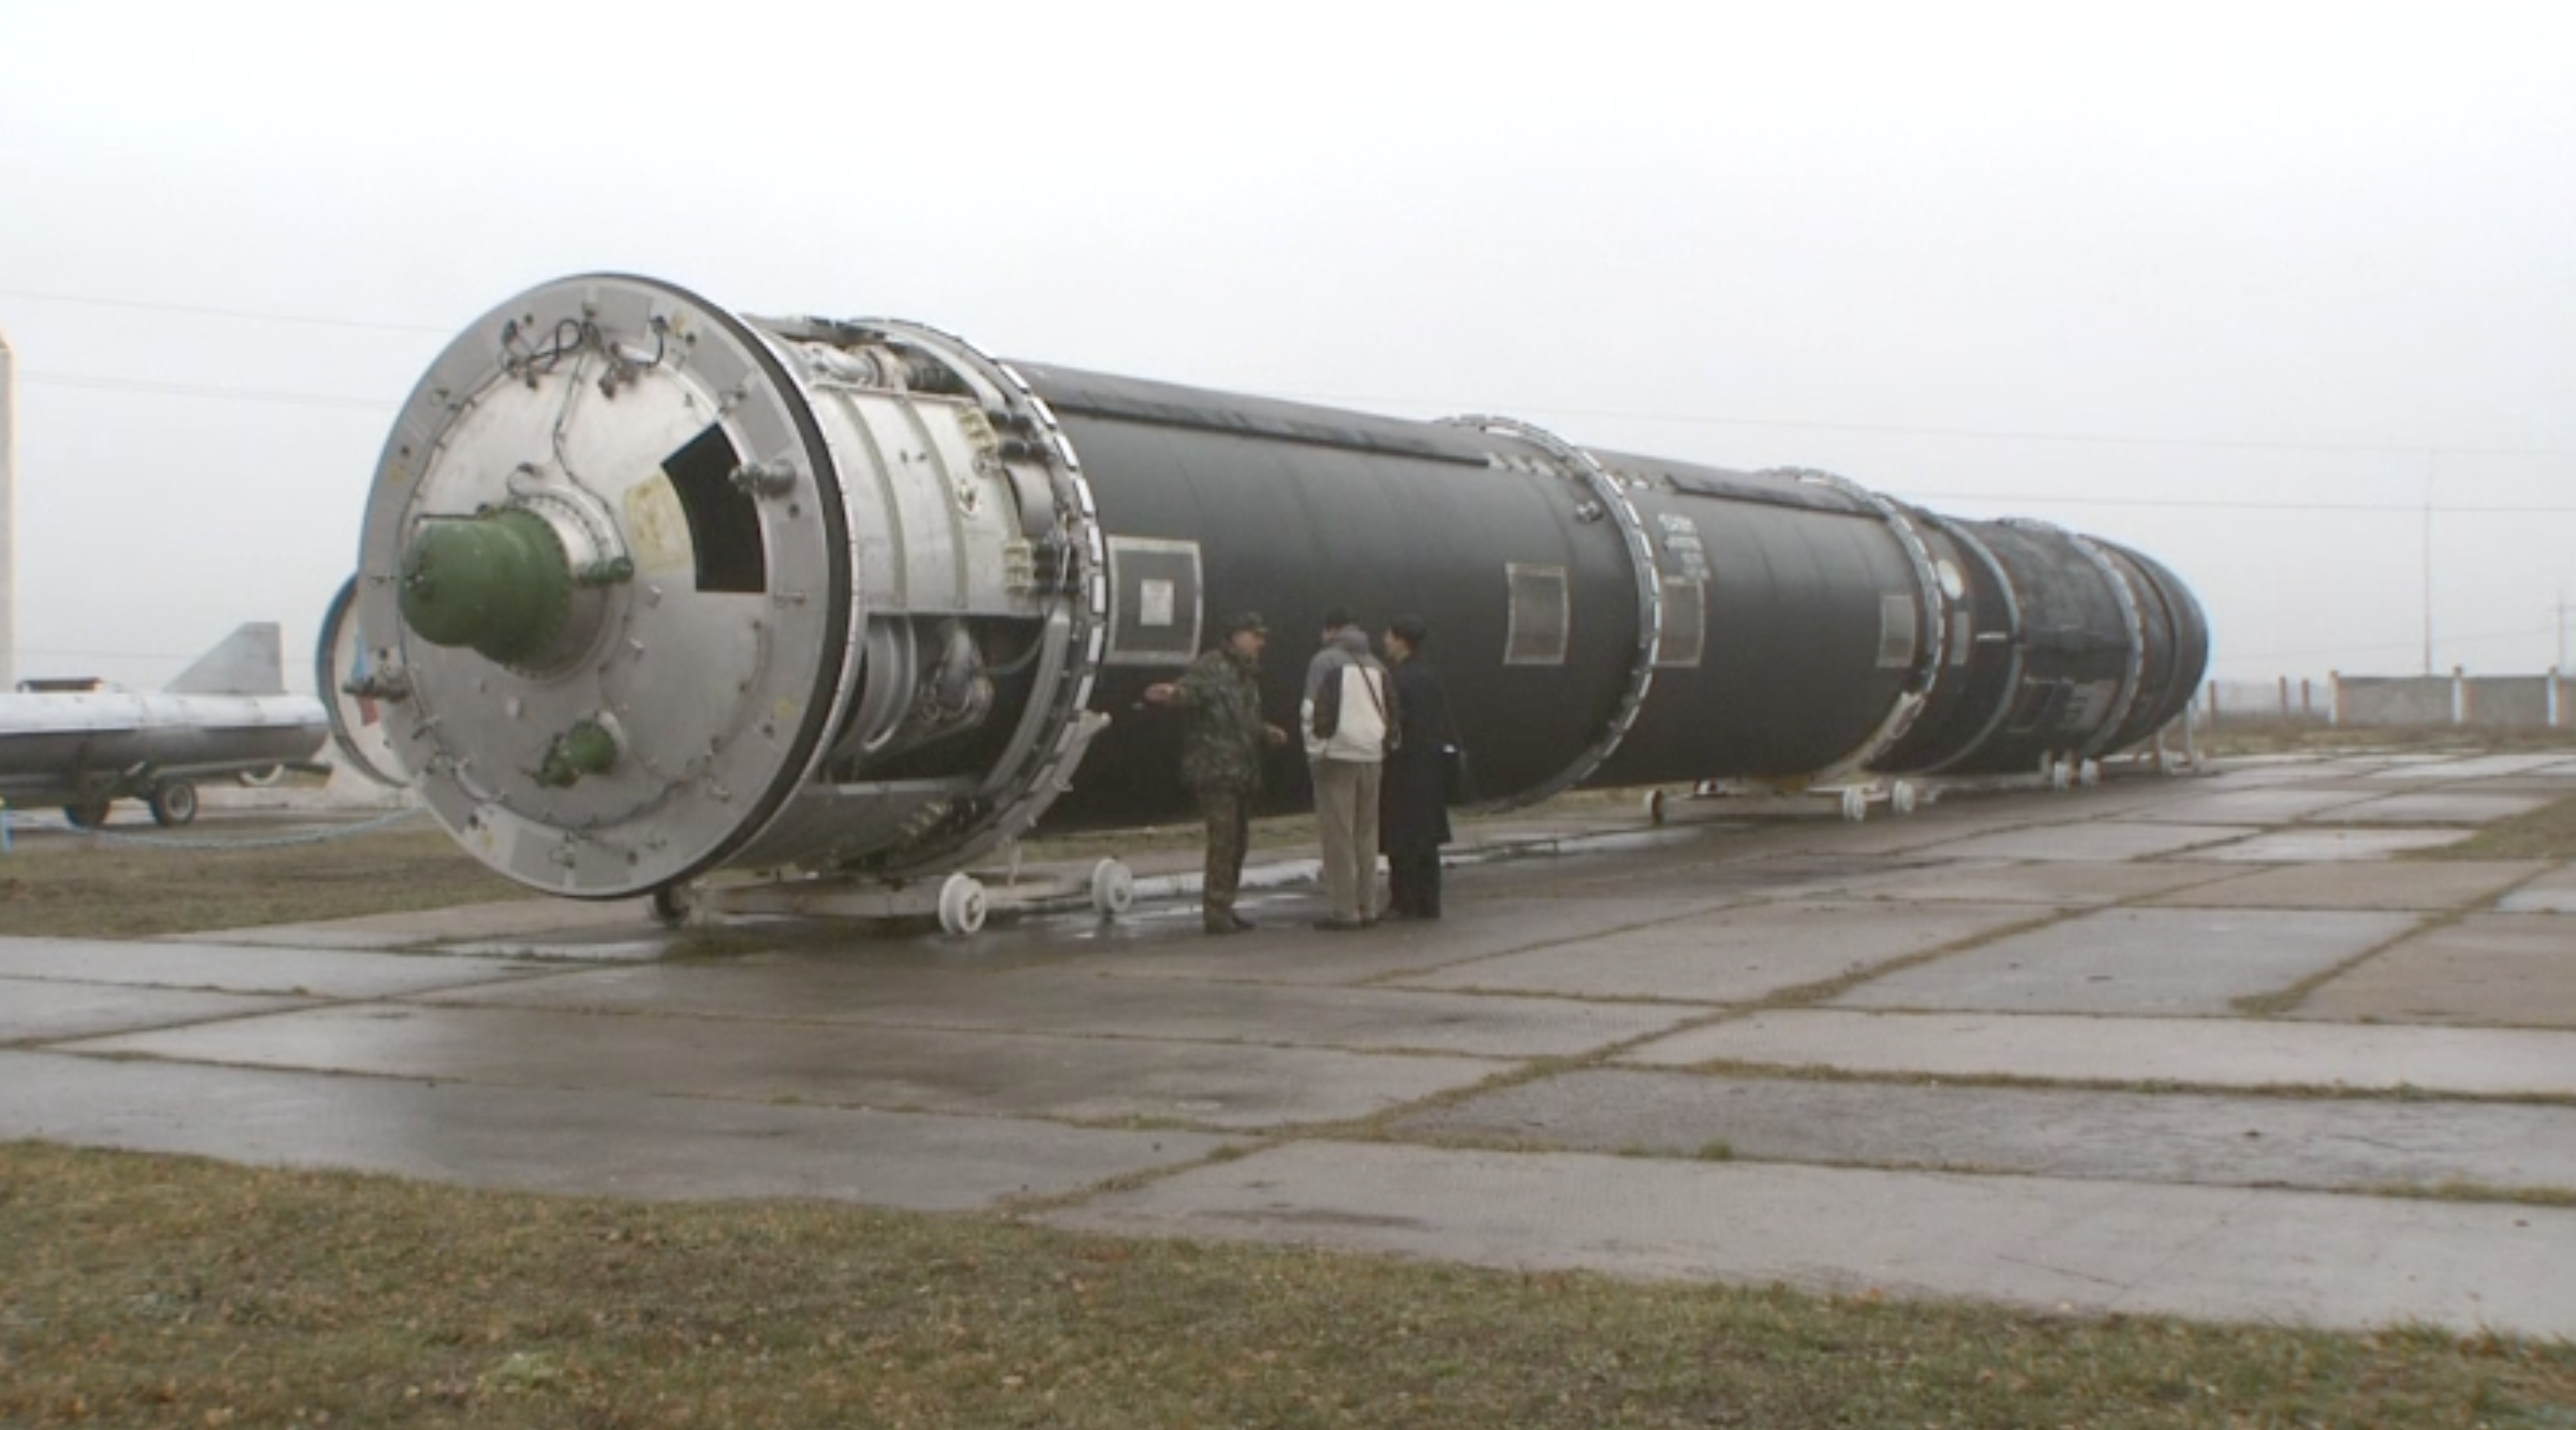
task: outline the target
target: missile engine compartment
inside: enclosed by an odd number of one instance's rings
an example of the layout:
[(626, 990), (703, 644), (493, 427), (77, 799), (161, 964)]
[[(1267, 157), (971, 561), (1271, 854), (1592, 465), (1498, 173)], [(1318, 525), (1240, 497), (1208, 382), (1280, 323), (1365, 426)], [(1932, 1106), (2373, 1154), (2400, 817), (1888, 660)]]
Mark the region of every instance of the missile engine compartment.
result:
[[(1485, 800), (1517, 805), (1575, 787), (1749, 778), (1794, 787), (1860, 773), (1993, 774), (2100, 756), (2149, 737), (2184, 712), (2207, 660), (2207, 626), (2187, 587), (2147, 556), (2035, 522), (1945, 519), (1819, 471), (1738, 472), (1579, 447), (1508, 417), (1415, 422), (996, 359), (946, 332), (902, 321), (748, 318), (647, 278), (593, 275), (541, 285), (482, 318), (438, 357), (398, 416), (367, 498), (356, 571), (318, 653), (346, 758), (418, 793), (446, 829), (493, 869), (545, 892), (598, 899), (662, 890), (727, 866), (909, 876), (959, 867), (1036, 824), (1141, 822), (1187, 810), (1176, 768), (1180, 718), (1139, 704), (1145, 685), (1177, 676), (1244, 609), (1266, 617), (1265, 709), (1292, 725), (1311, 633), (1336, 605), (1372, 624), (1419, 614)], [(1267, 802), (1293, 808), (1306, 778), (1293, 750), (1272, 762)]]

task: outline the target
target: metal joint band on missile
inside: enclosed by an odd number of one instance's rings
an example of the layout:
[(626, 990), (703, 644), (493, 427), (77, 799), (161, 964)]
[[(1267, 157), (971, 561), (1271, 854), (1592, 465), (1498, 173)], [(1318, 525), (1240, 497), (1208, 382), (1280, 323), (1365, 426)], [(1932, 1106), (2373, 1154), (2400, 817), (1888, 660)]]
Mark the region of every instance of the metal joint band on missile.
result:
[[(1263, 678), (1273, 719), (1290, 722), (1311, 632), (1329, 607), (1420, 616), (1487, 798), (1518, 804), (1574, 786), (1728, 779), (1807, 783), (1855, 773), (1995, 774), (2107, 753), (2150, 736), (2185, 709), (2207, 658), (2207, 626), (2188, 589), (2147, 556), (2038, 523), (1945, 519), (1816, 471), (1743, 473), (1575, 446), (1507, 417), (1412, 422), (996, 359), (942, 331), (902, 322), (747, 318), (650, 279), (593, 275), (537, 287), (472, 326), (439, 358), (402, 409), (367, 504), (357, 572), (320, 652), (347, 754), (419, 789), (446, 828), (497, 870), (552, 893), (606, 898), (659, 889), (724, 866), (834, 868), (901, 876), (958, 866), (1052, 812), (1065, 823), (1140, 821), (1180, 813), (1175, 717), (1139, 707), (1143, 686), (1176, 675), (1236, 610), (1259, 609), (1276, 633)], [(1271, 771), (1274, 805), (1301, 798), (1304, 773), (1289, 756)]]

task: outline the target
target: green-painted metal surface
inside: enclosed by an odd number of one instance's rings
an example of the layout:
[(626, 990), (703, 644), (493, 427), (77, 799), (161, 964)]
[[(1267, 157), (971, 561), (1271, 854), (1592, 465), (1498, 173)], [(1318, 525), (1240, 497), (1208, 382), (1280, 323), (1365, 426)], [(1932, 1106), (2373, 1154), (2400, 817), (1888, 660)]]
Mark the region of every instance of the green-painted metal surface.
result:
[(468, 647), (500, 663), (528, 662), (545, 652), (561, 633), (568, 618), (574, 577), (561, 541), (541, 516), (515, 507), (424, 524), (403, 553), (398, 605), (405, 624), (425, 641), (448, 647)]

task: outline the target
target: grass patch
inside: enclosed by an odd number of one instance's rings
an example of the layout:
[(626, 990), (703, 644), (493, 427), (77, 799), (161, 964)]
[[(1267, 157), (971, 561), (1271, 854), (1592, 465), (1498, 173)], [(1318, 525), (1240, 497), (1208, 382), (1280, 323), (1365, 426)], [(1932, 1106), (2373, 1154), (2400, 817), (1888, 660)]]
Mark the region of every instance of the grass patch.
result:
[(1842, 1426), (2558, 1425), (2576, 1397), (2576, 1348), (2412, 1331), (2356, 1336), (2126, 1318), (2097, 1320), (1765, 1290), (1634, 1284), (1586, 1274), (1512, 1274), (1298, 1250), (1106, 1240), (980, 1217), (928, 1217), (809, 1204), (622, 1204), (14, 1144), (0, 1159), (0, 1424), (639, 1426), (889, 1425)]
[(1980, 1072), (1914, 1072), (1847, 1069), (1826, 1064), (1779, 1064), (1718, 1058), (1684, 1066), (1656, 1069), (1710, 1077), (1924, 1087), (1949, 1087), (2293, 1099), (2304, 1101), (2433, 1101), (2512, 1106), (2576, 1106), (2576, 1098), (2562, 1092), (2437, 1093), (2408, 1082), (2389, 1087), (2376, 1085), (2272, 1083), (2253, 1084), (2201, 1083), (2174, 1080), (2059, 1077)]
[(2408, 851), (2402, 857), (2427, 860), (2576, 860), (2576, 796), (2570, 796), (2518, 816), (2486, 825), (2468, 839), (2436, 848)]
[[(174, 847), (71, 836), (20, 837), (0, 864), (0, 935), (107, 938), (136, 938), (424, 909), (526, 896), (529, 891), (482, 866), (425, 817), (352, 835), (280, 847)], [(209, 843), (235, 835), (197, 825), (189, 836)]]

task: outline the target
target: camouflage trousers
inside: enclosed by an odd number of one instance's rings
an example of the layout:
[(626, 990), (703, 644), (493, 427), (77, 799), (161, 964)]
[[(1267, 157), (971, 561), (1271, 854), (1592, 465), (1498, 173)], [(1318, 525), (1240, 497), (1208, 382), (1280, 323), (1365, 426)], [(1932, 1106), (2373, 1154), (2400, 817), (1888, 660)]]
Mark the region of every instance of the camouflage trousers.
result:
[(1247, 851), (1251, 793), (1238, 788), (1216, 785), (1195, 785), (1192, 792), (1206, 821), (1206, 846), (1203, 891), (1203, 916), (1206, 929), (1213, 932), (1230, 931), (1234, 918), (1234, 907)]

